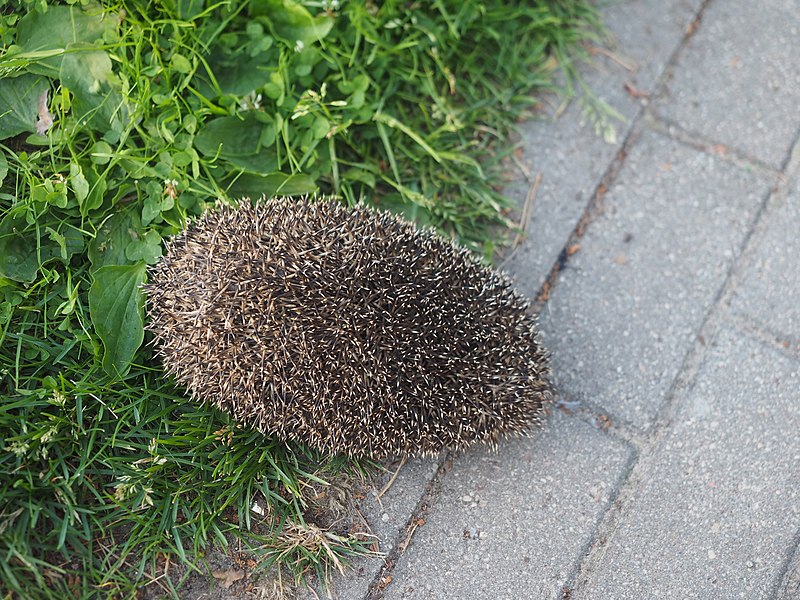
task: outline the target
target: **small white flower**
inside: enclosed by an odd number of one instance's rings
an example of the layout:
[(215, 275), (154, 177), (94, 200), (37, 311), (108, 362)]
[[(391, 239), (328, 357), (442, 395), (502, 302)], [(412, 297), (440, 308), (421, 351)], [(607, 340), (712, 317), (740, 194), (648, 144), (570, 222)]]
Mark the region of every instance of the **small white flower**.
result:
[(259, 110), (262, 106), (262, 95), (253, 91), (247, 95), (242, 98), (239, 104), (241, 110), (245, 111), (248, 110)]
[(19, 457), (25, 456), (29, 450), (29, 444), (25, 442), (21, 441), (15, 441), (10, 444), (4, 447), (4, 449), (12, 453), (16, 456)]
[(295, 52), (299, 53), (303, 51), (305, 47), (305, 43), (301, 40), (297, 40), (294, 48)]
[(115, 486), (116, 488), (114, 496), (117, 501), (122, 501), (129, 497), (135, 487), (135, 483), (131, 483), (131, 477), (127, 475), (120, 476)]
[(52, 426), (41, 436), (40, 441), (44, 444), (50, 441), (56, 433), (58, 429), (54, 426)]
[(144, 489), (143, 487), (144, 495), (140, 504), (140, 508), (153, 507), (154, 503), (151, 497), (153, 490), (150, 486)]

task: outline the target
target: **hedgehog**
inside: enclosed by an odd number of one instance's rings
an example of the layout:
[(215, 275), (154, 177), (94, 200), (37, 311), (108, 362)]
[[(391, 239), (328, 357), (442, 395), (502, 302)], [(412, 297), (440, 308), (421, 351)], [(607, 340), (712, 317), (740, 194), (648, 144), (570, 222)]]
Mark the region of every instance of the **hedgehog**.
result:
[(540, 344), (535, 315), (507, 276), (483, 264), (475, 255), (429, 228), (419, 228), (398, 215), (362, 205), (349, 207), (328, 198), (267, 198), (211, 209), (168, 242), (163, 258), (151, 268), (145, 289), (152, 341), (166, 371), (198, 401), (207, 402), (231, 415), (235, 421), (282, 440), (298, 442), (324, 452), (377, 459), (437, 454), (444, 449), (459, 451), (477, 442), (494, 447), (504, 437), (523, 434), (542, 423), (553, 395), (546, 352)]

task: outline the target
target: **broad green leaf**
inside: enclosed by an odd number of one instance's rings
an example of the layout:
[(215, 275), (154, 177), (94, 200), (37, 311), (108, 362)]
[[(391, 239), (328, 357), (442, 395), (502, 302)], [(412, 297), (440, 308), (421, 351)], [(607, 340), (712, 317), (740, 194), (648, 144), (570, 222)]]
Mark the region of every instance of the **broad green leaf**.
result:
[(99, 176), (95, 173), (89, 173), (91, 179), (88, 196), (81, 205), (81, 214), (85, 216), (91, 211), (100, 207), (103, 203), (108, 186), (106, 178)]
[(25, 217), (26, 211), (24, 206), (9, 212), (0, 223), (0, 276), (19, 282), (31, 282), (35, 279), (39, 266), (36, 233), (30, 229)]
[(318, 187), (310, 176), (303, 174), (289, 175), (277, 172), (264, 176), (245, 174), (236, 179), (227, 190), (230, 196), (235, 198), (242, 197), (258, 198), (264, 195), (268, 196), (281, 195), (293, 196), (311, 194), (317, 191)]
[(105, 131), (109, 129), (119, 132), (131, 122), (131, 107), (121, 93), (119, 81), (113, 73), (111, 59), (105, 51), (82, 51), (65, 55), (61, 66), (60, 77), (62, 84), (74, 93), (73, 112), (77, 119), (84, 121), (98, 131)]
[(162, 3), (168, 8), (175, 11), (177, 17), (182, 20), (192, 20), (201, 14), (205, 9), (205, 0), (162, 0)]
[(38, 118), (37, 99), (49, 86), (47, 79), (38, 75), (24, 74), (16, 78), (0, 77), (0, 141), (24, 132), (36, 132), (35, 124)]
[(376, 178), (374, 174), (366, 170), (353, 167), (353, 168), (348, 169), (342, 173), (342, 179), (345, 181), (356, 181), (364, 184), (373, 189), (375, 188), (376, 182)]
[[(119, 21), (118, 15), (97, 5), (83, 9), (72, 6), (49, 6), (46, 12), (30, 11), (20, 20), (17, 29), (16, 43), (23, 52), (48, 54), (42, 51), (62, 50), (66, 52), (68, 48), (87, 47), (99, 41), (113, 42), (117, 37), (116, 33)], [(40, 59), (29, 65), (28, 70), (55, 78), (59, 76), (64, 54)]]
[(14, 308), (12, 304), (8, 301), (0, 302), (0, 326), (4, 326), (10, 321), (13, 314)]
[(84, 242), (82, 234), (76, 229), (70, 225), (62, 224), (60, 232), (48, 226), (43, 229), (48, 234), (48, 238), (58, 246), (60, 259), (66, 263), (70, 259), (72, 255), (83, 250)]
[(331, 124), (325, 117), (321, 116), (317, 116), (314, 120), (311, 128), (313, 137), (316, 139), (322, 139), (328, 134), (331, 129)]
[(33, 282), (40, 267), (55, 259), (67, 262), (73, 254), (81, 251), (84, 245), (83, 234), (76, 228), (65, 223), (55, 223), (50, 226), (42, 225), (40, 231), (41, 237), (37, 237), (37, 231), (33, 225), (28, 224), (26, 217), (27, 209), (23, 206), (8, 212), (0, 223), (0, 276), (19, 282)]
[(7, 159), (4, 152), (0, 149), (0, 185), (3, 182), (8, 172), (8, 164)]
[(154, 264), (162, 254), (161, 237), (157, 231), (150, 230), (138, 238), (130, 242), (126, 248), (126, 256), (129, 260), (134, 261), (144, 260), (147, 264)]
[(321, 40), (330, 32), (334, 22), (333, 17), (323, 13), (313, 17), (301, 3), (294, 0), (253, 0), (250, 5), (249, 10), (251, 16), (260, 17), (269, 23), (275, 35), (293, 44), (300, 40), (305, 46)]
[(103, 223), (96, 235), (89, 245), (88, 254), (93, 270), (112, 265), (129, 265), (131, 261), (126, 258), (126, 247), (141, 234), (141, 225), (139, 216), (131, 209), (117, 212)]
[(136, 352), (143, 341), (144, 307), (144, 296), (141, 286), (146, 280), (146, 267), (143, 262), (132, 265), (103, 267), (94, 272), (93, 281), (88, 294), (90, 316), (95, 329), (103, 344), (104, 350), (102, 364), (105, 371), (113, 377), (120, 377), (127, 374)]
[(213, 52), (208, 61), (219, 87), (219, 91), (202, 75), (197, 76), (200, 80), (198, 91), (206, 97), (214, 97), (220, 93), (243, 96), (264, 85), (271, 78), (268, 69), (273, 68), (277, 60), (278, 51), (261, 53), (253, 57), (238, 55), (232, 56), (219, 49)]
[(109, 162), (113, 154), (113, 150), (107, 142), (101, 140), (94, 144), (90, 156), (90, 160), (94, 163), (100, 165), (104, 165)]
[(76, 163), (70, 163), (70, 180), (71, 186), (79, 204), (83, 205), (84, 200), (86, 199), (89, 193), (90, 186), (86, 178), (83, 174), (81, 167)]
[(208, 157), (218, 156), (239, 168), (257, 174), (268, 174), (277, 170), (277, 156), (274, 150), (263, 148), (261, 144), (262, 130), (266, 125), (258, 120), (254, 110), (245, 114), (243, 118), (235, 117), (223, 117), (215, 119), (206, 124), (195, 137), (194, 144), (198, 151)]
[(184, 74), (189, 74), (192, 70), (192, 66), (191, 61), (184, 56), (176, 53), (172, 57), (170, 61), (170, 65), (173, 70), (179, 73)]

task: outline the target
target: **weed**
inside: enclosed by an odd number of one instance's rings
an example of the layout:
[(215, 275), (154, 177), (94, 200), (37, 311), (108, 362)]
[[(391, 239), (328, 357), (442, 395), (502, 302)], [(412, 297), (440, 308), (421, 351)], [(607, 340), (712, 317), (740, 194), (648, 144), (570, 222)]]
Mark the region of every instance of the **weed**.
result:
[[(167, 239), (213, 203), (248, 195), (329, 193), (348, 203), (369, 202), (434, 227), (489, 257), (494, 246), (489, 227), (505, 221), (506, 199), (497, 191), (499, 168), (514, 121), (537, 102), (530, 92), (554, 89), (554, 71), (563, 69), (569, 83), (584, 40), (595, 39), (599, 25), (594, 8), (584, 0), (407, 2), (258, 0), (89, 1), (16, 0), (0, 8), (0, 498), (0, 590), (23, 597), (106, 597), (135, 595), (138, 581), (168, 555), (193, 565), (211, 545), (235, 539), (299, 577), (313, 571), (323, 577), (346, 557), (369, 551), (362, 538), (337, 534), (307, 522), (307, 489), (338, 470), (367, 468), (274, 441), (232, 423), (227, 416), (191, 401), (164, 376), (146, 344), (141, 287)], [(252, 506), (258, 500), (269, 518), (255, 521)]]

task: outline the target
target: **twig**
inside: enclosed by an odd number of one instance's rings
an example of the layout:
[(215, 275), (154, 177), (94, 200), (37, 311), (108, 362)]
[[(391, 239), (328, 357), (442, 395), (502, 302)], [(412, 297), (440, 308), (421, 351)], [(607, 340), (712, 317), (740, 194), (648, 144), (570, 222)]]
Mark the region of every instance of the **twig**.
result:
[(538, 172), (528, 189), (519, 222), (518, 231), (511, 246), (511, 251), (504, 259), (500, 265), (501, 268), (505, 266), (515, 254), (526, 234), (535, 201), (536, 196), (543, 177), (541, 172)]
[(376, 497), (379, 502), (382, 497), (390, 488), (393, 484), (397, 478), (401, 469), (407, 461), (405, 456), (396, 470), (388, 482)]
[(591, 46), (590, 52), (604, 55), (619, 65), (624, 69), (630, 72), (635, 72), (638, 66), (635, 61), (627, 59), (619, 54), (598, 46)]
[(512, 160), (519, 169), (527, 181), (531, 183), (531, 172), (529, 168), (523, 164), (514, 151), (511, 155)]

